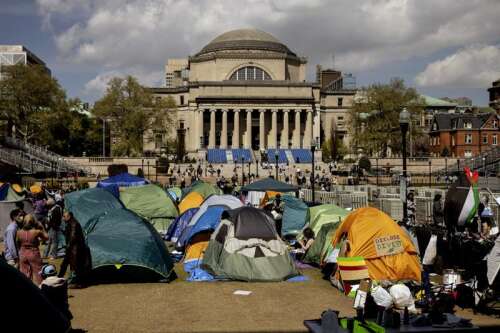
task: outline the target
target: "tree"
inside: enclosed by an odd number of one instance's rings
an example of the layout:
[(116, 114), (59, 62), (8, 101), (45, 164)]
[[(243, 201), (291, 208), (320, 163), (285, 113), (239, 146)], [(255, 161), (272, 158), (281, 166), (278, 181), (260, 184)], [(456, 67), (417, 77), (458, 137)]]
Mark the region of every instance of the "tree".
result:
[(370, 171), (371, 169), (371, 163), (368, 157), (367, 156), (363, 156), (359, 159), (358, 164), (359, 168), (364, 170), (366, 171)]
[[(46, 114), (54, 112), (63, 112), (67, 106), (65, 93), (57, 81), (45, 70), (43, 66), (19, 64), (2, 68), (2, 76), (4, 77), (0, 82), (0, 117), (7, 120), (8, 126), (9, 134), (20, 135), (26, 143), (31, 140), (47, 123), (40, 122)], [(17, 133), (10, 133), (14, 125)]]
[(347, 153), (347, 148), (339, 138), (333, 135), (331, 138), (323, 142), (322, 149), (322, 154), (323, 160), (327, 162), (332, 161), (337, 161), (342, 159)]
[(420, 133), (418, 126), (413, 125), (415, 120), (420, 116), (423, 111), (424, 102), (415, 89), (406, 87), (403, 80), (395, 78), (391, 80), (389, 84), (376, 84), (363, 89), (360, 95), (364, 97), (355, 103), (350, 111), (350, 130), (353, 135), (353, 141), (356, 149), (361, 148), (368, 154), (380, 153), (384, 157), (389, 148), (395, 153), (401, 152), (401, 135), (399, 123), (399, 114), (405, 106), (413, 118), (410, 128), (412, 137), (417, 137)]
[[(114, 78), (109, 81), (106, 93), (102, 98), (95, 103), (92, 113), (98, 118), (110, 120), (112, 134), (117, 143), (113, 149), (115, 155), (135, 156), (142, 155), (144, 138), (148, 132), (162, 131), (173, 128), (173, 118), (175, 103), (171, 97), (164, 99), (155, 99), (152, 93), (147, 89), (139, 84), (137, 80), (130, 75), (125, 78)], [(152, 134), (147, 140), (155, 140)]]

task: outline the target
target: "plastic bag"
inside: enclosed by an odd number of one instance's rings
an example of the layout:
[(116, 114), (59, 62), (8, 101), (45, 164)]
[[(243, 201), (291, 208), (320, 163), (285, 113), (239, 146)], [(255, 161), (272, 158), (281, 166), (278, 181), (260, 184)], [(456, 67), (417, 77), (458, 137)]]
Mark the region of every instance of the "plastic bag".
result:
[(389, 289), (389, 292), (392, 297), (392, 300), (396, 308), (403, 309), (406, 307), (410, 309), (414, 307), (414, 300), (413, 298), (410, 290), (406, 285), (402, 284), (396, 284)]
[(392, 305), (393, 300), (392, 297), (384, 288), (380, 286), (377, 286), (372, 289), (371, 294), (375, 302), (378, 306), (383, 307), (386, 309), (390, 308)]
[(433, 265), (434, 262), (437, 254), (437, 237), (436, 235), (432, 235), (430, 239), (426, 249), (425, 248), (425, 253), (423, 259), (423, 264), (426, 265)]

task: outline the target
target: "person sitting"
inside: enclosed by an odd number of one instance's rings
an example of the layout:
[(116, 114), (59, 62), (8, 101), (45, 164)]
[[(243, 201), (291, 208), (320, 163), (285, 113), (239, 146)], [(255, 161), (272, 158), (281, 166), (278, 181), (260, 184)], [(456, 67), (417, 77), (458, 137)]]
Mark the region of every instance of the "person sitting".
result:
[(57, 277), (57, 270), (53, 265), (49, 264), (43, 266), (40, 274), (43, 279), (40, 288), (42, 293), (61, 313), (63, 315), (69, 320), (70, 320), (74, 317), (69, 309), (68, 296), (68, 287), (66, 279), (61, 277)]
[(309, 249), (312, 245), (315, 239), (315, 235), (313, 230), (308, 227), (304, 229), (303, 234), (303, 239), (299, 240), (298, 243), (300, 245), (300, 249), (304, 252), (304, 255)]

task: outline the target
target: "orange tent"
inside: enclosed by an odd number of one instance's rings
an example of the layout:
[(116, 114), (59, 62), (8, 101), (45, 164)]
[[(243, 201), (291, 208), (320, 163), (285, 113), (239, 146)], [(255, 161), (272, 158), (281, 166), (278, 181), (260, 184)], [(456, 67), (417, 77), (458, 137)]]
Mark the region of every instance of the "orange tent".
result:
[(191, 208), (196, 208), (200, 206), (203, 202), (204, 200), (201, 194), (197, 193), (199, 192), (191, 192), (182, 199), (178, 206), (179, 211), (179, 215)]
[(260, 206), (261, 208), (265, 206), (270, 200), (270, 199), (274, 198), (277, 194), (280, 194), (281, 196), (281, 192), (271, 191), (266, 191), (264, 196), (260, 201)]
[(370, 278), (374, 280), (410, 280), (421, 281), (421, 270), (418, 255), (415, 247), (408, 235), (393, 219), (383, 212), (375, 208), (369, 207), (364, 207), (356, 210), (347, 216), (337, 230), (331, 241), (334, 247), (346, 238), (349, 242), (349, 247), (345, 257), (363, 257), (367, 265)]

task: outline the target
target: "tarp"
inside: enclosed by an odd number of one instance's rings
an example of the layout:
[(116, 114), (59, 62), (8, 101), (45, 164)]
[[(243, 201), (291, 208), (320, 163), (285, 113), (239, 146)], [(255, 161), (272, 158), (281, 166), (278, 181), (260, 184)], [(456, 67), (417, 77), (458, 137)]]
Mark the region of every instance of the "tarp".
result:
[(143, 185), (147, 184), (147, 181), (143, 178), (129, 174), (130, 173), (121, 173), (98, 182), (97, 187), (104, 187), (112, 185), (116, 185), (120, 187), (137, 186)]
[(72, 212), (83, 228), (92, 257), (92, 270), (91, 277), (98, 281), (153, 281), (166, 280), (173, 277), (173, 263), (164, 243), (156, 230), (146, 221), (133, 212), (125, 208), (114, 196), (104, 189), (96, 188), (66, 194), (65, 201), (67, 209)]
[[(192, 236), (199, 232), (216, 228), (220, 221), (220, 215), (224, 209), (234, 209), (244, 206), (239, 199), (231, 195), (211, 195), (202, 203), (198, 211), (193, 216), (177, 242), (176, 246), (180, 248), (186, 246)], [(211, 210), (209, 217), (202, 219), (202, 218), (211, 206), (221, 207), (216, 210)]]
[[(7, 264), (3, 258), (0, 258), (0, 274), (1, 278), (0, 293), (2, 296), (2, 303), (9, 306), (2, 306), (2, 314), (4, 329), (5, 331), (42, 332), (65, 333), (70, 331), (71, 327), (70, 321), (61, 314), (41, 292), (39, 288), (23, 274), (17, 269)], [(29, 311), (29, 318), (25, 315)], [(15, 329), (16, 325), (19, 328)]]
[(24, 195), (17, 194), (14, 187), (17, 185), (18, 188), (20, 186), (16, 184), (12, 185), (8, 183), (5, 183), (0, 186), (0, 201), (19, 201), (24, 199)]
[(165, 240), (175, 242), (177, 241), (193, 216), (199, 208), (192, 208), (187, 210), (176, 218), (169, 227), (167, 232), (165, 236)]
[(309, 208), (309, 216), (310, 214), (309, 226), (313, 231), (317, 235), (321, 228), (324, 224), (341, 222), (350, 212), (345, 209), (333, 204), (324, 204)]
[(203, 196), (196, 192), (191, 192), (182, 199), (178, 205), (179, 213), (180, 214), (181, 214), (188, 210), (188, 209), (197, 208), (202, 204), (204, 200)]
[(263, 179), (254, 182), (245, 186), (240, 190), (245, 191), (266, 191), (287, 192), (294, 192), (298, 190), (297, 186), (278, 181), (270, 177)]
[(147, 220), (160, 232), (165, 233), (173, 219), (179, 215), (177, 207), (170, 196), (161, 188), (156, 185), (151, 184), (147, 185), (122, 188), (120, 191), (120, 199), (126, 207)]
[(284, 195), (280, 198), (284, 203), (284, 209), (282, 221), (282, 235), (296, 235), (300, 233), (306, 223), (309, 219), (308, 212), (308, 206), (300, 199), (288, 195)]
[(345, 257), (363, 257), (367, 264), (371, 280), (410, 280), (421, 281), (421, 273), (419, 261), (416, 249), (407, 233), (390, 217), (378, 209), (370, 207), (364, 207), (356, 210), (348, 215), (340, 225), (335, 234), (332, 241), (332, 245), (335, 246), (343, 240), (344, 235), (347, 235), (347, 239), (351, 248)]
[(187, 196), (189, 194), (193, 192), (196, 192), (201, 195), (204, 199), (213, 194), (217, 195), (222, 194), (222, 191), (217, 187), (212, 184), (202, 181), (195, 181), (191, 186), (187, 187), (183, 190), (183, 198)]

